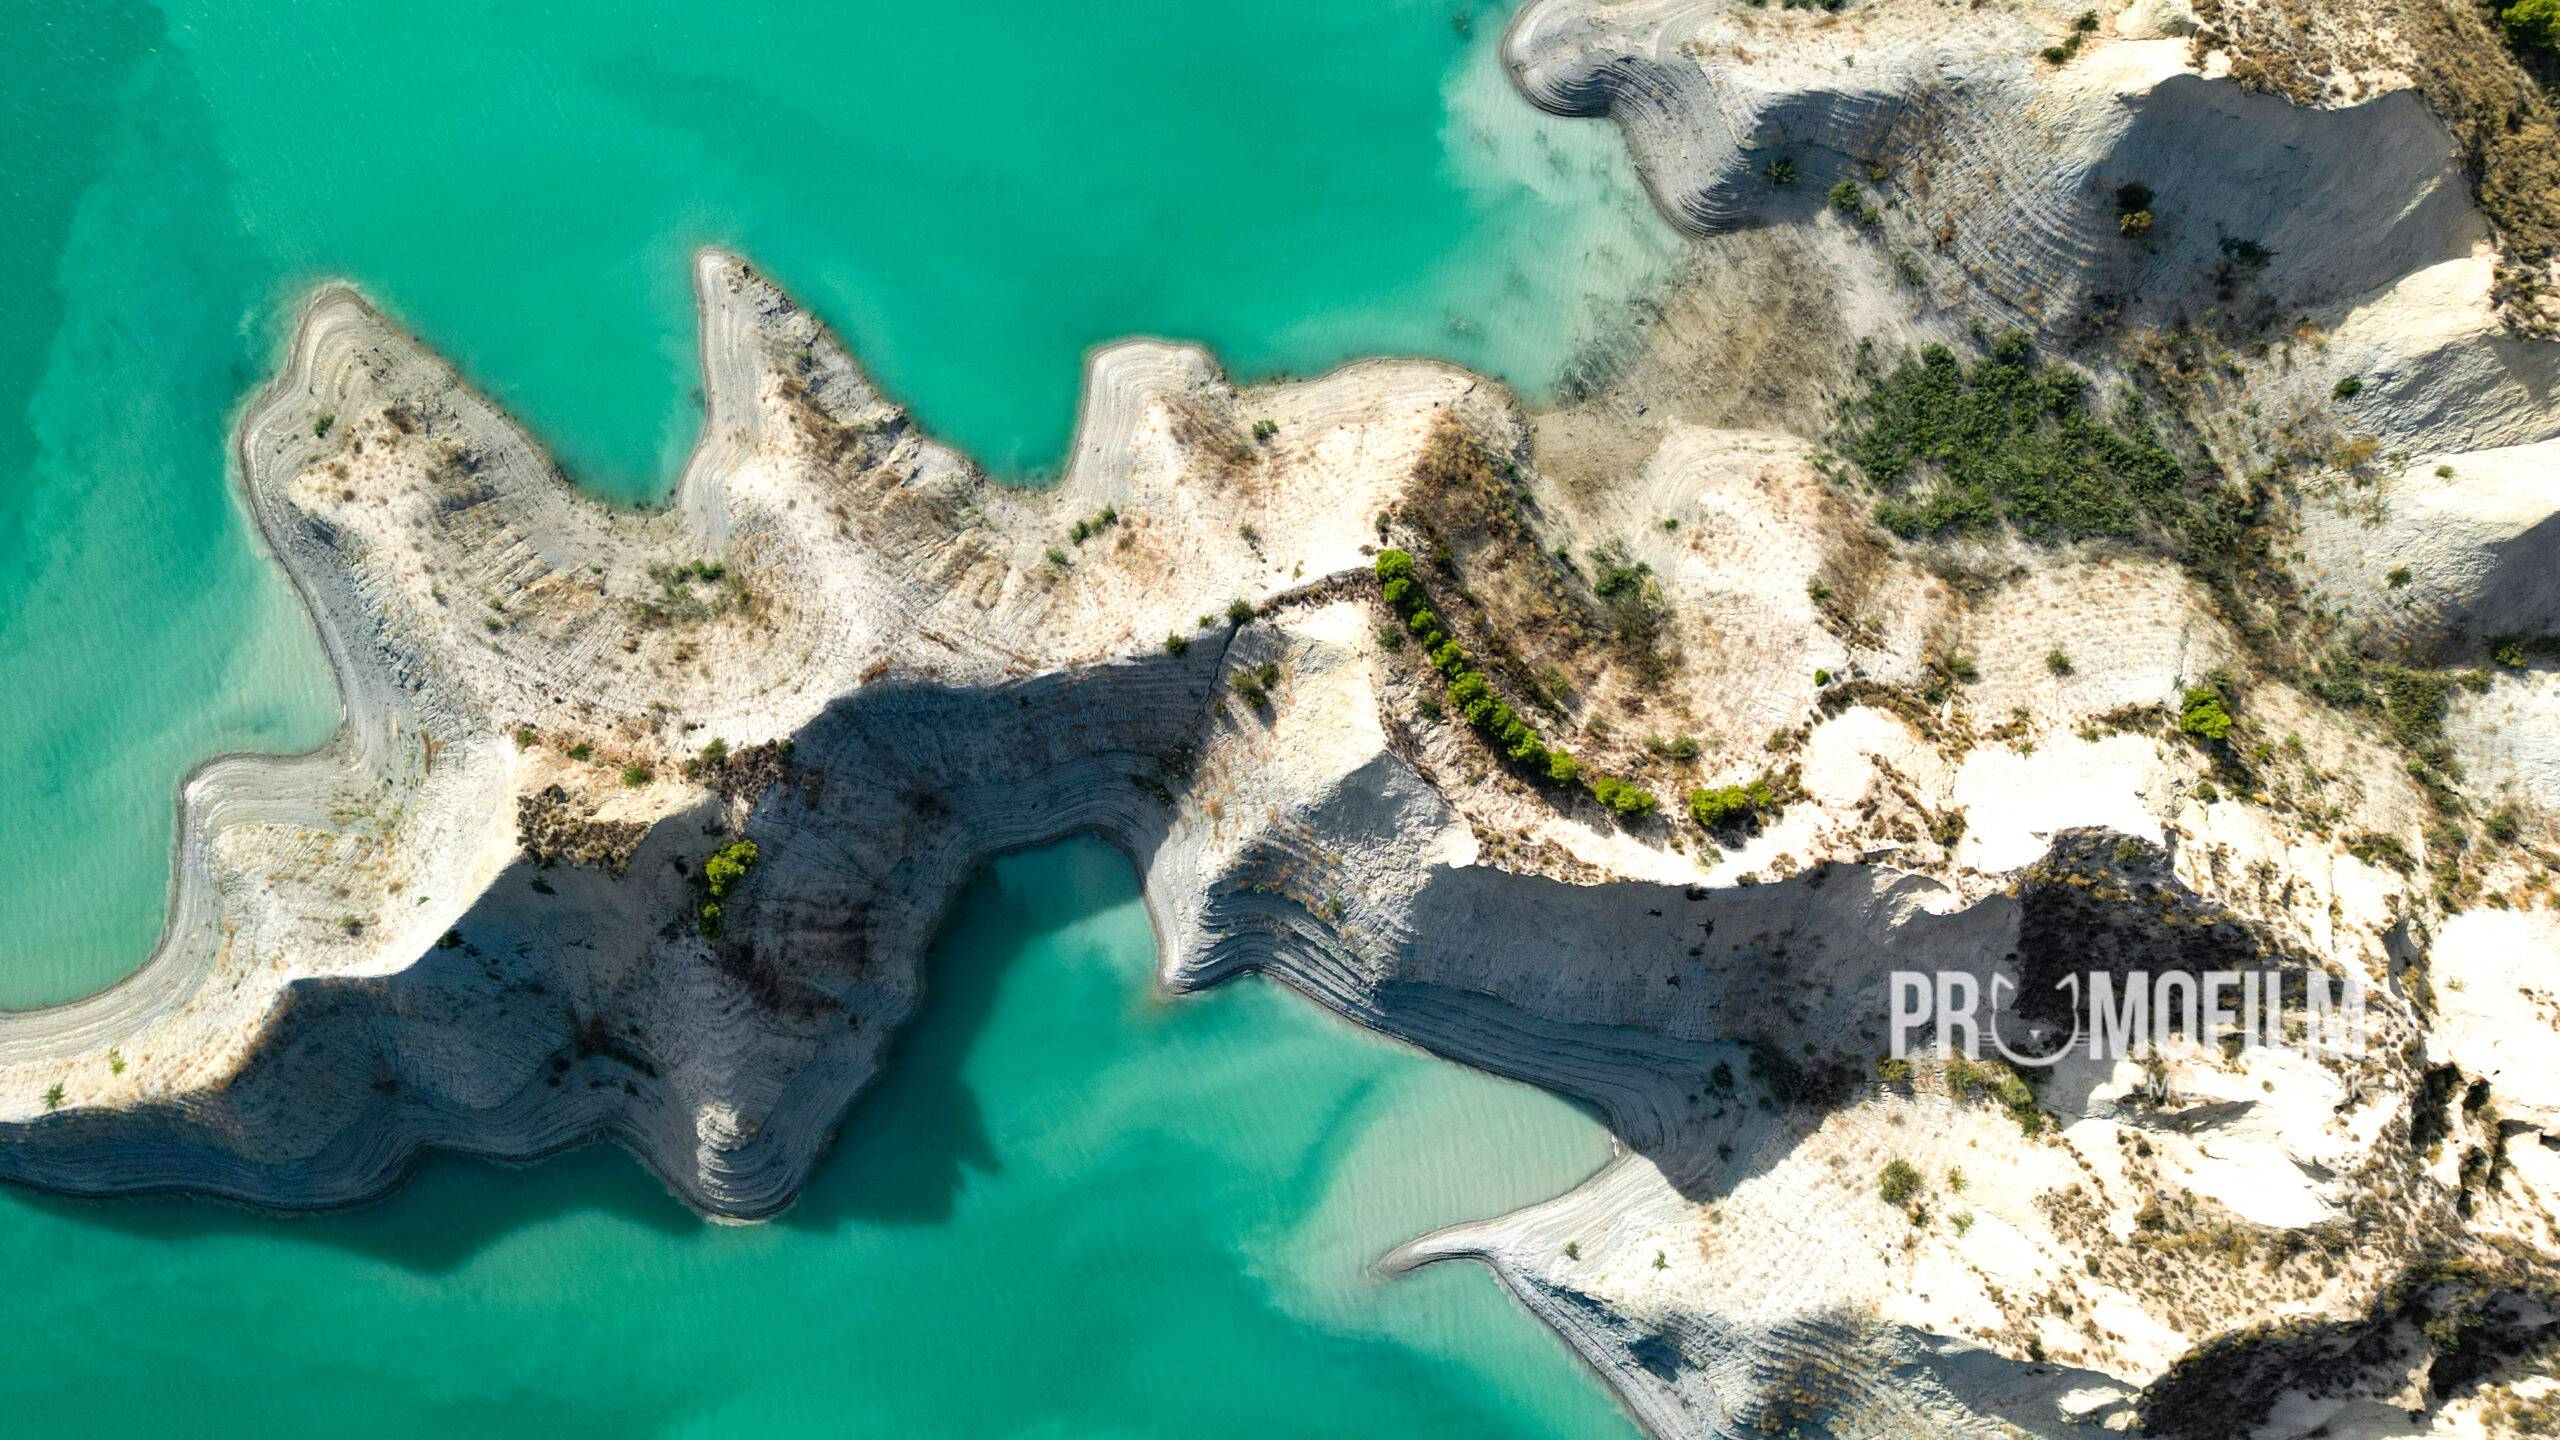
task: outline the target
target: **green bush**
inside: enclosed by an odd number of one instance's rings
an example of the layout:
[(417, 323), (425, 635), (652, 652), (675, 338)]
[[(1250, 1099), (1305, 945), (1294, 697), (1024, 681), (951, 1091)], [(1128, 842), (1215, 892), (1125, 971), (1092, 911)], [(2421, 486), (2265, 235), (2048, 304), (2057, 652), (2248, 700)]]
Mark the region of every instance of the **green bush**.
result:
[(2183, 697), (2179, 721), (2179, 729), (2188, 735), (2208, 741), (2219, 742), (2228, 737), (2235, 723), (2218, 691), (2208, 686), (2189, 689)]
[(1782, 157), (1770, 161), (1764, 168), (1764, 175), (1772, 185), (1782, 187), (1791, 186), (1797, 178), (1797, 169), (1791, 161)]
[(1658, 809), (1659, 798), (1650, 792), (1615, 777), (1604, 776), (1592, 781), (1592, 793), (1615, 814), (1623, 818), (1633, 819), (1650, 815)]
[(704, 861), (704, 878), (708, 893), (715, 899), (724, 898), (760, 859), (759, 847), (754, 841), (743, 838), (724, 845)]
[(1380, 551), (1375, 562), (1375, 573), (1382, 586), (1397, 580), (1410, 580), (1414, 574), (1414, 562), (1411, 554), (1403, 549), (1391, 548)]
[[(1879, 218), (1879, 213), (1853, 180), (1844, 177), (1832, 186), (1827, 195), (1828, 204), (1860, 225), (1873, 225)], [(1667, 522), (1665, 528), (1671, 528), (1676, 522)]]
[(1923, 1187), (1923, 1178), (1918, 1170), (1906, 1161), (1896, 1157), (1882, 1168), (1879, 1179), (1879, 1195), (1886, 1203), (1900, 1207), (1905, 1206), (1918, 1197)]
[(760, 853), (755, 842), (742, 838), (723, 846), (703, 861), (703, 880), (707, 899), (697, 907), (696, 920), (701, 935), (717, 940), (723, 935), (724, 899), (758, 861)]
[(2360, 377), (2348, 376), (2337, 381), (2333, 388), (2334, 399), (2345, 400), (2355, 398), (2363, 390), (2363, 383)]
[(1747, 783), (1692, 790), (1688, 798), (1689, 812), (1697, 824), (1709, 830), (1741, 825), (1774, 808), (1778, 804), (1773, 788), (1763, 779), (1755, 779)]
[(1241, 627), (1251, 621), (1255, 616), (1254, 607), (1248, 602), (1240, 598), (1233, 601), (1227, 609), (1227, 617), (1231, 624)]
[(2198, 529), (2216, 520), (2219, 483), (2192, 485), (2185, 469), (2132, 410), (2113, 426), (2088, 413), (2088, 382), (2074, 369), (2042, 365), (2024, 334), (2011, 332), (1994, 341), (1985, 357), (1968, 366), (1946, 347), (1932, 344), (1888, 372), (1866, 371), (1868, 389), (1851, 403), (1838, 447), (1886, 497), (1876, 510), (1877, 522), (1906, 537), (1935, 536), (1987, 528), (2005, 521), (2033, 541), (2131, 535), (2145, 516), (2172, 530)]
[(2560, 51), (2560, 0), (2518, 0), (2501, 11), (2500, 20), (2511, 42), (2520, 48)]
[(1693, 736), (1684, 735), (1671, 737), (1654, 736), (1646, 739), (1646, 750), (1655, 756), (1683, 763), (1694, 761), (1701, 754), (1702, 746)]

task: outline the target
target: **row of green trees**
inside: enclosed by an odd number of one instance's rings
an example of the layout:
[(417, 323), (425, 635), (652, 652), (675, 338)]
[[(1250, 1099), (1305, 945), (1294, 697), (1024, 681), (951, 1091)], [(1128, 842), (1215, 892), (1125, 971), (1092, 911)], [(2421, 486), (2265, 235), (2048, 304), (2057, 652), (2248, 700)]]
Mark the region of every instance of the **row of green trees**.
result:
[(1560, 786), (1583, 785), (1614, 813), (1633, 820), (1655, 812), (1660, 802), (1651, 792), (1610, 775), (1583, 780), (1580, 763), (1568, 750), (1549, 745), (1535, 727), (1499, 697), (1484, 674), (1473, 666), (1463, 648), (1447, 632), (1421, 585), (1411, 553), (1391, 547), (1378, 555), (1375, 568), (1383, 597), (1446, 680), (1448, 702), (1517, 773), (1535, 782)]

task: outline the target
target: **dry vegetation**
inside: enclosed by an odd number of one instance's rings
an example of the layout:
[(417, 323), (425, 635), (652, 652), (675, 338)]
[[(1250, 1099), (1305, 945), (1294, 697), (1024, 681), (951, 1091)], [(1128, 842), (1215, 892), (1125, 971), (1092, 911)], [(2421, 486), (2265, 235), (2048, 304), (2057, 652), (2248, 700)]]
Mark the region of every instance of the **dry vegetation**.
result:
[(2229, 55), (2232, 76), (2245, 86), (2281, 95), (2303, 105), (2334, 105), (2370, 98), (2378, 80), (2404, 75), (2447, 126), (2463, 159), (2465, 174), (2481, 209), (2497, 231), (2501, 252), (2497, 300), (2509, 323), (2542, 336), (2560, 335), (2560, 297), (2554, 297), (2552, 270), (2560, 260), (2560, 111), (2549, 85), (2528, 70), (2486, 9), (2467, 0), (2353, 0), (2314, 7), (2303, 0), (2196, 0), (2195, 9), (2204, 26), (2193, 41), (2199, 58), (2216, 49)]

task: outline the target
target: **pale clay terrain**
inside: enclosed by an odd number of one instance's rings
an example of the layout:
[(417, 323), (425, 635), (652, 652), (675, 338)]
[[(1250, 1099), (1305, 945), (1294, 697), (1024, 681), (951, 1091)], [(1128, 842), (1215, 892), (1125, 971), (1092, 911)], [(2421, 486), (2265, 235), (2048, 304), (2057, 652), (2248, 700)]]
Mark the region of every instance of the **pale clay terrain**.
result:
[[(2454, 1436), (2549, 1434), (2560, 1168), (2560, 934), (2548, 874), (2560, 797), (2560, 678), (2547, 655), (2455, 694), (2445, 726), (2469, 799), (2522, 815), (2519, 843), (2480, 849), (2460, 908), (2340, 837), (2386, 835), (2429, 863), (2430, 802), (2380, 728), (2265, 673), (2220, 596), (2173, 564), (2126, 547), (1879, 547), (1822, 446), (1853, 353), (2017, 325), (2054, 344), (2104, 294), (2137, 330), (2190, 304), (2224, 234), (2274, 251), (2261, 282), (2306, 336), (2187, 393), (2187, 420), (2234, 474), (2261, 462), (2272, 426), (2375, 438), (2359, 463), (2302, 481), (2284, 549), (2310, 604), (2368, 637), (2475, 658), (2483, 636), (2560, 632), (2560, 344), (2529, 339), (2491, 304), (2497, 250), (2426, 104), (2382, 74), (2359, 103), (2315, 111), (2233, 85), (2180, 0), (2135, 0), (2060, 68), (2037, 60), (2078, 7), (1880, 3), (1822, 12), (1545, 0), (1507, 39), (1520, 87), (1547, 109), (1612, 117), (1694, 252), (1685, 278), (1580, 400), (1546, 414), (1453, 367), (1391, 360), (1239, 391), (1195, 348), (1131, 342), (1094, 355), (1071, 463), (1054, 489), (1005, 490), (914, 429), (808, 314), (736, 256), (699, 257), (706, 430), (670, 508), (642, 514), (592, 502), (447, 365), (343, 287), (316, 294), (236, 442), (255, 524), (312, 610), (345, 692), (346, 727), (313, 756), (213, 761), (184, 787), (169, 931), (134, 978), (85, 1002), (0, 1018), (0, 1177), (81, 1196), (181, 1191), (292, 1211), (378, 1198), (430, 1147), (518, 1160), (609, 1137), (710, 1218), (754, 1221), (784, 1209), (926, 990), (919, 962), (953, 892), (992, 853), (1098, 832), (1138, 866), (1170, 990), (1256, 969), (1365, 1026), (1590, 1103), (1621, 1141), (1616, 1161), (1556, 1201), (1415, 1240), (1386, 1263), (1476, 1258), (1585, 1355), (1659, 1436), (2111, 1434)], [(1519, 466), (1540, 549), (1624, 543), (1664, 587), (1679, 659), (1649, 694), (1603, 675), (1580, 703), (1613, 723), (1574, 748), (1665, 795), (1666, 820), (1627, 828), (1509, 780), (1464, 725), (1423, 715), (1438, 682), (1410, 645), (1386, 646), (1372, 564), (1432, 429), (1452, 415)], [(1924, 1062), (1907, 1082), (1878, 1079), (1890, 969), (2007, 973), (2060, 886), (2152, 925), (2214, 927), (2365, 983), (2373, 1033), (2362, 1061), (2170, 1047), (2154, 1067), (2069, 1062), (2041, 1085), (2039, 1135)], [(2300, 736), (2278, 793), (2215, 791), (2204, 752), (2156, 714), (2217, 666), (2248, 673), (2252, 733)], [(2529, 1342), (2445, 1395), (2427, 1383), (2443, 1338), (2382, 1299), (2450, 1260)], [(1758, 833), (1719, 845), (1675, 813), (1689, 786), (1749, 779), (1783, 758), (1798, 789)], [(714, 944), (692, 924), (703, 858), (740, 833), (760, 847)], [(791, 751), (722, 794), (682, 771), (711, 739)], [(527, 857), (524, 796), (628, 860)], [(2118, 239), (2108, 190), (2138, 175), (2161, 193), (2155, 242)], [(1869, 178), (1884, 213), (1863, 232), (1822, 203), (1835, 178)], [(1926, 1177), (1925, 1225), (1878, 1195), (1892, 1158)], [(1980, 679), (1921, 704), (1931, 656), (1975, 656)], [(1268, 710), (1234, 697), (1226, 677), (1271, 662), (1282, 674)], [(649, 623), (637, 601), (726, 595), (717, 612)], [(1644, 759), (1644, 733), (1703, 740), (1694, 765)], [(728, 576), (667, 586), (647, 569), (704, 559)], [(2486, 1105), (2422, 1093), (2443, 1064)], [(1851, 575), (1845, 625), (1807, 591)]]

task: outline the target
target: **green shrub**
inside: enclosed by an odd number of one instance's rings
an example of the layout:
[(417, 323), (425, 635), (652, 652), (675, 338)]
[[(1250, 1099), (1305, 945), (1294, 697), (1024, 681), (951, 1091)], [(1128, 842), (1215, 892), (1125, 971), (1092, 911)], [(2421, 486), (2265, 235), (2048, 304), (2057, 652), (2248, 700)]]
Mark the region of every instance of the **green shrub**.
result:
[(1385, 581), (1382, 587), (1382, 596), (1391, 607), (1403, 612), (1410, 604), (1418, 603), (1418, 597), (1414, 584), (1410, 579), (1401, 577)]
[(2055, 676), (2066, 676), (2073, 673), (2073, 662), (2067, 653), (2058, 647), (2049, 651), (2045, 659), (2046, 669)]
[(1879, 1179), (1879, 1195), (1886, 1203), (1899, 1207), (1907, 1206), (1920, 1195), (1923, 1187), (1923, 1178), (1917, 1169), (1904, 1160), (1897, 1158), (1888, 1162), (1882, 1169)]
[(2333, 397), (2340, 400), (2352, 399), (2361, 393), (2364, 384), (2359, 377), (2348, 376), (2337, 381), (2333, 388)]
[(1747, 783), (1692, 790), (1688, 798), (1689, 812), (1698, 825), (1709, 830), (1740, 826), (1774, 808), (1777, 803), (1776, 795), (1765, 779), (1755, 779)]
[(708, 893), (715, 899), (724, 898), (760, 859), (760, 851), (756, 842), (743, 838), (729, 843), (707, 857), (704, 863), (704, 878)]
[(2560, 52), (2560, 0), (2516, 0), (2500, 13), (2501, 22), (2511, 42), (2520, 48)]
[(1968, 366), (1945, 346), (1930, 345), (1888, 372), (1866, 371), (1867, 391), (1851, 402), (1837, 444), (1886, 498), (1876, 509), (1876, 521), (1904, 537), (1936, 536), (2009, 524), (2030, 539), (2044, 541), (2133, 534), (2144, 516), (2172, 530), (2198, 529), (2219, 517), (2220, 482), (2192, 485), (2184, 467), (2130, 409), (2112, 426), (2088, 412), (2088, 382), (2075, 370), (2041, 364), (2025, 335), (2013, 331), (1995, 340), (1984, 357)]
[(640, 788), (650, 783), (654, 774), (648, 766), (636, 762), (625, 766), (621, 772), (620, 779), (623, 785), (630, 788)]
[(2227, 738), (2235, 723), (2218, 691), (2208, 686), (2192, 688), (2186, 691), (2182, 701), (2179, 722), (2180, 731), (2205, 741), (2218, 742)]
[(1634, 819), (1650, 815), (1658, 809), (1659, 798), (1650, 792), (1615, 777), (1603, 776), (1592, 782), (1592, 793), (1613, 813), (1623, 818)]
[(1683, 735), (1669, 738), (1658, 736), (1649, 737), (1646, 742), (1646, 749), (1655, 756), (1683, 763), (1694, 761), (1701, 753), (1701, 745), (1694, 737)]
[(1268, 442), (1277, 432), (1278, 428), (1274, 420), (1263, 418), (1255, 421), (1252, 427), (1252, 437), (1258, 443)]
[(755, 842), (742, 838), (723, 846), (704, 860), (703, 878), (707, 899), (697, 907), (696, 920), (699, 930), (706, 938), (717, 939), (723, 935), (724, 899), (758, 861), (759, 850)]
[(1164, 648), (1169, 654), (1180, 656), (1187, 652), (1190, 643), (1189, 638), (1178, 633), (1170, 633), (1165, 637)]
[[(1879, 213), (1873, 204), (1869, 202), (1854, 181), (1844, 177), (1832, 186), (1827, 195), (1828, 204), (1861, 225), (1873, 225), (1879, 218)], [(1667, 529), (1674, 522), (1666, 522)]]
[(579, 742), (571, 746), (565, 753), (569, 759), (579, 762), (584, 762), (590, 759), (592, 755), (592, 748), (587, 742)]
[(1426, 636), (1439, 626), (1439, 618), (1435, 612), (1426, 607), (1418, 607), (1407, 617), (1407, 626), (1415, 636)]
[[(1240, 627), (1252, 621), (1255, 616), (1254, 607), (1248, 602), (1240, 598), (1231, 602), (1226, 612), (1229, 622), (1234, 625)], [(1204, 627), (1207, 622), (1204, 616)]]
[(1578, 760), (1569, 752), (1559, 749), (1548, 752), (1548, 779), (1559, 784), (1572, 784), (1579, 776)]
[(1410, 553), (1402, 549), (1390, 548), (1381, 551), (1376, 558), (1375, 565), (1376, 576), (1382, 585), (1401, 579), (1410, 581), (1414, 574), (1414, 560)]
[(1772, 185), (1780, 187), (1792, 186), (1797, 177), (1797, 167), (1789, 160), (1782, 157), (1771, 160), (1764, 168), (1764, 175)]

